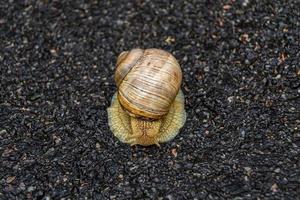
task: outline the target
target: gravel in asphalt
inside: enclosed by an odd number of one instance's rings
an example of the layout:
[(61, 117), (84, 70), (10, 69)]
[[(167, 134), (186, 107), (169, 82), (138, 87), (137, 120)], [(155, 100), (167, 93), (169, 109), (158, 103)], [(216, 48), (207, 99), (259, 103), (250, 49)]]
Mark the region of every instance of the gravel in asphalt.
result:
[[(137, 0), (131, 1), (67, 1), (32, 0), (20, 1), (10, 0), (0, 3), (0, 193), (0, 199), (155, 199), (300, 199), (300, 36), (300, 2), (296, 0), (239, 0), (217, 1), (204, 0), (162, 1)], [(160, 149), (154, 146), (145, 148), (141, 146), (131, 147), (118, 141), (109, 130), (106, 110), (116, 89), (113, 77), (116, 59), (119, 53), (136, 47), (143, 48), (160, 48), (171, 52), (180, 62), (184, 74), (182, 89), (186, 98), (187, 122), (179, 135), (169, 143), (162, 144)]]

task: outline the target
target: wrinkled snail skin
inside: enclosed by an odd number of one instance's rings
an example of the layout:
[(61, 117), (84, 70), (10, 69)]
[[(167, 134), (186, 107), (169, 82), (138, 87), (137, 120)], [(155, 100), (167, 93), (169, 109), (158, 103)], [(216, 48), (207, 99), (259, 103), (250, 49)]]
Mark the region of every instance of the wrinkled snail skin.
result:
[(180, 88), (182, 77), (181, 69), (175, 58), (169, 53), (165, 51), (157, 49), (132, 49), (134, 50), (122, 52), (119, 56), (116, 65), (115, 80), (118, 90), (113, 96), (110, 107), (107, 109), (108, 115), (108, 122), (111, 130), (116, 137), (123, 142), (132, 145), (138, 144), (146, 146), (169, 141), (175, 137), (186, 121), (186, 113), (184, 107), (184, 96)]
[(167, 115), (157, 120), (147, 120), (136, 117), (133, 117), (128, 114), (120, 104), (117, 99), (117, 91), (113, 97), (111, 104), (107, 111), (108, 111), (108, 118), (109, 126), (111, 130), (118, 139), (122, 142), (127, 143), (131, 145), (139, 144), (145, 146), (151, 145), (155, 144), (159, 146), (159, 142), (160, 143), (166, 142), (171, 140), (177, 135), (184, 124), (186, 120), (186, 113), (184, 107), (184, 97), (182, 91), (180, 90), (176, 98), (170, 108), (170, 110)]

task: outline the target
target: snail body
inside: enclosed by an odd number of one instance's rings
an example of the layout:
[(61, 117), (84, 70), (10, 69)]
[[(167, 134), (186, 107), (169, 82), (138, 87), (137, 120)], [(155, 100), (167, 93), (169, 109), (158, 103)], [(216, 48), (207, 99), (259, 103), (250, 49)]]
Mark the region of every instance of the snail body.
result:
[(123, 142), (132, 145), (138, 144), (146, 146), (154, 144), (159, 145), (159, 143), (166, 142), (174, 138), (178, 133), (180, 129), (184, 124), (186, 119), (186, 113), (184, 107), (184, 96), (180, 88), (182, 78), (182, 74), (180, 66), (174, 57), (168, 52), (158, 49), (132, 49), (134, 50), (122, 52), (119, 56), (117, 60), (115, 76), (115, 80), (118, 90), (114, 95), (110, 106), (108, 109), (108, 120), (110, 128), (114, 135)]

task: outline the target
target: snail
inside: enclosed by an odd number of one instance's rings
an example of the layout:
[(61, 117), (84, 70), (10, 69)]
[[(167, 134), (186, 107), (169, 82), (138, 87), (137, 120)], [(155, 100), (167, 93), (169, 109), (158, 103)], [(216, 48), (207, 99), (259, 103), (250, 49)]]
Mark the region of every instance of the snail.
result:
[(179, 64), (173, 55), (163, 50), (151, 48), (153, 49), (133, 49), (129, 51), (125, 51), (120, 54), (117, 59), (115, 74), (115, 80), (117, 88), (117, 92), (112, 96), (111, 104), (107, 110), (108, 116), (108, 123), (111, 131), (121, 142), (133, 145), (140, 145), (147, 146), (155, 144), (161, 146), (158, 144), (172, 140), (179, 132), (186, 120), (186, 112), (184, 106), (184, 95), (180, 88), (182, 80), (182, 72)]

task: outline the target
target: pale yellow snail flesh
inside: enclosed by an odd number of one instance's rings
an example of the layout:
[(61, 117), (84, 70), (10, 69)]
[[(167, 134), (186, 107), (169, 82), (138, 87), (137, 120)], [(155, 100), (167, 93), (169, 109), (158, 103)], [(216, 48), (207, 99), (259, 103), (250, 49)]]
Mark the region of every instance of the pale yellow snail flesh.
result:
[(134, 50), (124, 52), (119, 55), (115, 75), (115, 79), (118, 90), (113, 96), (110, 107), (107, 109), (108, 113), (108, 121), (110, 128), (113, 133), (120, 141), (133, 145), (139, 144), (145, 146), (167, 142), (174, 138), (179, 132), (186, 120), (186, 114), (184, 106), (184, 96), (180, 88), (182, 77), (181, 69), (175, 58), (168, 52), (158, 49), (132, 49)]

